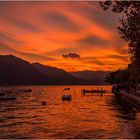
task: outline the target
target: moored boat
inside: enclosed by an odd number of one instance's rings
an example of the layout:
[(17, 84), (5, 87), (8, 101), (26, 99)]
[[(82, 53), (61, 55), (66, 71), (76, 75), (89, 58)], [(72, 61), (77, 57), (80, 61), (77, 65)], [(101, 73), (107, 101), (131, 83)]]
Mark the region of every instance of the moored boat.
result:
[(5, 93), (0, 93), (0, 101), (15, 100), (16, 100), (16, 96), (12, 95), (8, 95)]
[[(72, 95), (67, 93), (66, 92), (63, 96), (62, 94), (62, 98), (63, 102), (65, 100), (71, 101), (72, 99)], [(61, 92), (67, 91), (70, 91), (70, 88), (64, 88), (65, 89)]]
[(63, 102), (65, 100), (71, 101), (69, 100), (72, 100), (72, 96), (70, 95), (63, 95), (62, 98)]
[(19, 92), (32, 92), (32, 89), (21, 89), (19, 90), (17, 91)]

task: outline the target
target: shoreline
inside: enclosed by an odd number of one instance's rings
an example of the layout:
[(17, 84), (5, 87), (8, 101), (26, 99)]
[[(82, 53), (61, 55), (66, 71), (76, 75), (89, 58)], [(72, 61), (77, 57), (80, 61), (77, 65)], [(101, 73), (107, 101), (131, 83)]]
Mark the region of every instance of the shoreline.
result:
[(140, 111), (140, 97), (136, 96), (137, 95), (132, 95), (123, 91), (124, 92), (121, 92), (117, 95), (115, 95), (122, 99), (126, 101), (135, 108), (139, 111)]

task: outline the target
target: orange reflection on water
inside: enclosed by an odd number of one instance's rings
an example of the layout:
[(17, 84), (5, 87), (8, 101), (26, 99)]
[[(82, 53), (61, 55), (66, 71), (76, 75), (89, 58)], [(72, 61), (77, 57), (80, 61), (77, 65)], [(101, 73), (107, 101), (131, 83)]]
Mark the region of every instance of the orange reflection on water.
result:
[[(92, 95), (94, 96), (87, 95), (85, 96), (81, 95), (81, 89), (85, 88), (86, 89), (93, 89), (98, 87), (88, 86), (70, 86), (72, 90), (75, 90), (75, 94), (73, 91), (69, 94), (72, 94), (73, 98), (71, 102), (67, 101), (62, 101), (61, 98), (64, 93), (62, 91), (66, 86), (32, 86), (33, 92), (31, 93), (27, 93), (17, 94), (17, 101), (5, 102), (0, 102), (1, 107), (0, 110), (0, 116), (3, 121), (0, 122), (0, 130), (1, 134), (0, 138), (62, 138), (106, 138), (136, 138), (137, 134), (131, 130), (135, 130), (135, 126), (139, 124), (137, 119), (133, 121), (126, 120), (119, 117), (120, 113), (115, 105), (113, 105), (114, 101), (114, 97), (111, 93), (107, 93), (102, 96), (98, 95)], [(46, 101), (46, 105), (42, 106), (42, 101)], [(112, 87), (106, 87), (105, 87), (108, 91)], [(28, 88), (26, 87), (15, 87), (18, 88)]]

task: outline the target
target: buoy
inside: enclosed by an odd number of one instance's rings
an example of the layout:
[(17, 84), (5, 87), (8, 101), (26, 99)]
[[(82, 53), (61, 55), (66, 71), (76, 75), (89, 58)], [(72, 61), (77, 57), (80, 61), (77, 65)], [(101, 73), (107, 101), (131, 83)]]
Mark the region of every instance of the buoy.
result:
[(42, 101), (42, 105), (46, 105), (46, 102), (44, 101)]
[(70, 95), (63, 95), (62, 98), (63, 102), (65, 100), (71, 101), (72, 100), (72, 96)]

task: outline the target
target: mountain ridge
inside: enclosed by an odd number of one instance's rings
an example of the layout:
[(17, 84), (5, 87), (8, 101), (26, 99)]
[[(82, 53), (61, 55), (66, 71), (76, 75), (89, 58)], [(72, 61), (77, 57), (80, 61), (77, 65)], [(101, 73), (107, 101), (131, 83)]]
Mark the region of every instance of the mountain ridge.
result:
[[(56, 67), (48, 66), (41, 64), (37, 62), (35, 63), (31, 63), (27, 61), (13, 55), (0, 55), (0, 85), (87, 85), (100, 84), (100, 81), (96, 79), (88, 79), (88, 74), (86, 79), (86, 75), (84, 76), (83, 76), (77, 73), (83, 73), (81, 72), (70, 72), (70, 73), (62, 69)], [(101, 84), (103, 83), (102, 81)]]
[(88, 81), (93, 82), (93, 84), (101, 85), (99, 84), (104, 85), (106, 84), (104, 80), (106, 76), (109, 72), (110, 71), (94, 71), (88, 70), (84, 70), (82, 71), (70, 72), (72, 75), (78, 78), (83, 78), (81, 79), (90, 80)]
[(78, 78), (74, 76), (62, 69), (56, 67), (48, 66), (38, 63), (32, 63), (33, 66), (43, 74), (49, 77), (49, 78), (53, 78), (54, 79), (59, 80), (59, 83), (64, 84), (68, 82), (69, 84), (71, 83), (75, 84), (77, 83), (81, 84), (85, 82), (85, 80)]

